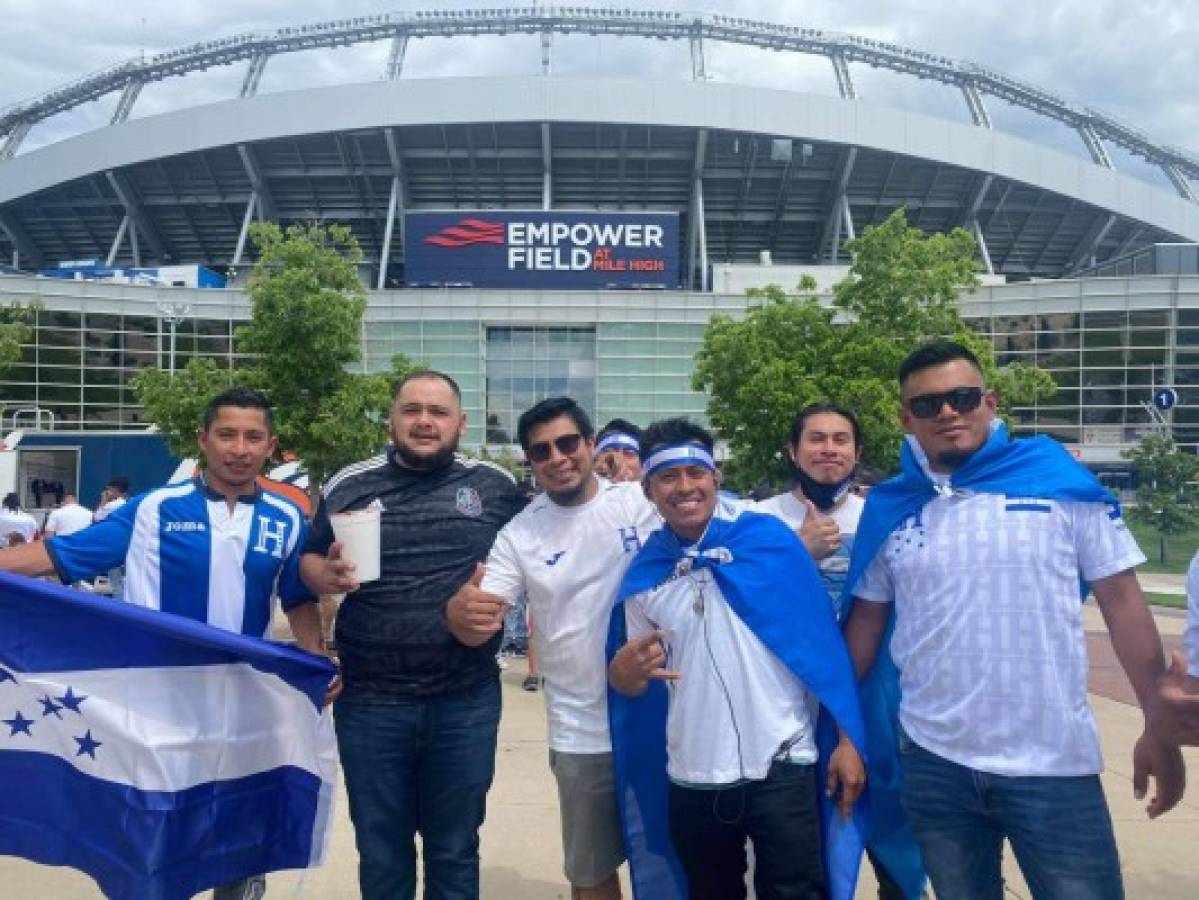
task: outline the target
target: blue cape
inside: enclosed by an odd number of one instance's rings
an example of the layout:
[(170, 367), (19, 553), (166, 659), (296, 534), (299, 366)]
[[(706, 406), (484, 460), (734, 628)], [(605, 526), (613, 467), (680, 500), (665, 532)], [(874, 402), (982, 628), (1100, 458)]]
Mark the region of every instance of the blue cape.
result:
[[(867, 727), (872, 819), (868, 845), (909, 897), (919, 896), (924, 877), (918, 851), (900, 804), (900, 776), (897, 753), (898, 710), (900, 698), (899, 673), (888, 651), (895, 620), (892, 612), (873, 668), (861, 685), (861, 701)], [(1013, 496), (1031, 496), (1062, 501), (1107, 502), (1118, 512), (1116, 501), (1089, 471), (1075, 461), (1061, 445), (1045, 435), (1011, 442), (1001, 423), (981, 448), (953, 473), (949, 483), (953, 489)], [(842, 600), (846, 618), (851, 613), (853, 589), (890, 534), (908, 518), (916, 514), (938, 493), (907, 442), (901, 448), (901, 474), (871, 489), (859, 523)]]
[[(611, 620), (607, 650), (609, 662), (626, 640), (624, 601), (665, 581), (685, 557), (696, 567), (709, 567), (728, 605), (773, 654), (820, 699), (823, 706), (861, 752), (866, 742), (852, 665), (818, 571), (792, 531), (775, 517), (746, 511), (733, 520), (713, 517), (702, 540), (692, 547), (682, 544), (667, 525), (655, 532), (636, 556), (620, 586)], [(666, 732), (667, 690), (663, 682), (651, 682), (645, 694), (633, 699), (609, 689), (609, 709), (617, 789), (636, 900), (687, 900), (687, 881), (670, 843), (667, 818)], [(854, 894), (865, 829), (863, 803), (859, 800), (852, 821), (843, 820), (827, 797), (824, 802), (825, 855), (833, 898), (849, 900)], [(826, 761), (836, 738), (835, 727), (821, 723), (821, 763)]]

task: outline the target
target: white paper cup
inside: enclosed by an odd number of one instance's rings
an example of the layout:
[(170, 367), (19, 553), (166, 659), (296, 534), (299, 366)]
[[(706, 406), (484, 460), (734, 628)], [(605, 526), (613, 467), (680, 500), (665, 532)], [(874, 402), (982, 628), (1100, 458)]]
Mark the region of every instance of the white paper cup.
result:
[(381, 558), (380, 550), (381, 510), (377, 507), (357, 511), (335, 514), (329, 518), (337, 541), (343, 544), (342, 557), (351, 561), (357, 566), (354, 576), (361, 584), (379, 579)]

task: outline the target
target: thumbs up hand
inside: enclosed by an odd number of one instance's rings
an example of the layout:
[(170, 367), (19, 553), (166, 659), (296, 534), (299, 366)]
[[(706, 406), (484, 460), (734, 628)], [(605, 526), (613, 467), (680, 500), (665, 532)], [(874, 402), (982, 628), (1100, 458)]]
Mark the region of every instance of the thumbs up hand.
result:
[(841, 535), (839, 527), (833, 519), (822, 514), (809, 499), (803, 498), (806, 513), (803, 523), (797, 533), (814, 560), (821, 560), (836, 553), (841, 545)]
[(451, 634), (466, 646), (473, 647), (483, 644), (502, 629), (507, 606), (503, 597), (482, 590), (481, 585), (485, 572), (482, 564), (477, 564), (471, 578), (448, 600), (446, 608), (446, 619)]

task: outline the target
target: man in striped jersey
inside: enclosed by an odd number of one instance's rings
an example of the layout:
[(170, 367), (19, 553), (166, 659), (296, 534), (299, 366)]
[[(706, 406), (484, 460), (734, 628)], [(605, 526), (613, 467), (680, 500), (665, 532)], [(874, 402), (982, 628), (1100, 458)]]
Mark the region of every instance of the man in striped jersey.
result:
[[(301, 581), (299, 565), (308, 530), (304, 517), (293, 503), (260, 488), (255, 481), (277, 444), (269, 401), (258, 391), (235, 387), (215, 397), (209, 404), (198, 439), (206, 460), (204, 471), (191, 480), (168, 485), (130, 499), (103, 520), (82, 531), (0, 553), (0, 569), (32, 576), (56, 573), (67, 585), (126, 564), (125, 602), (176, 614), (250, 637), (267, 637), (274, 595), (279, 594), (299, 646), (311, 652), (322, 653), (320, 623), (315, 599)], [(215, 889), (214, 900), (257, 900), (265, 891), (265, 879), (260, 876)]]

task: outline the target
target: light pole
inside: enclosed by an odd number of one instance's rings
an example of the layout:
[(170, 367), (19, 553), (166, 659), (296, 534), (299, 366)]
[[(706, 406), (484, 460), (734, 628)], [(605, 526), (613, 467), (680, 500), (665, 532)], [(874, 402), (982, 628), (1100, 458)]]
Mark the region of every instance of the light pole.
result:
[(190, 303), (171, 300), (167, 301), (160, 300), (157, 304), (160, 321), (160, 336), (161, 334), (161, 323), (166, 322), (170, 327), (168, 373), (173, 377), (175, 370), (176, 333), (178, 325), (182, 323), (190, 312)]

